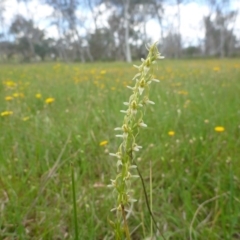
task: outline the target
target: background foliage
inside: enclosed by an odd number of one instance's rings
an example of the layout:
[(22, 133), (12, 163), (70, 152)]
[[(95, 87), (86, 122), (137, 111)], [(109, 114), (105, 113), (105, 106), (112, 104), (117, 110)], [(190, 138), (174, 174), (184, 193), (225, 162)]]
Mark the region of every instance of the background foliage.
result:
[[(29, 62), (58, 60), (67, 62), (78, 61), (82, 62), (123, 60), (129, 62), (133, 59), (139, 59), (146, 54), (144, 45), (152, 40), (148, 34), (147, 28), (149, 22), (155, 23), (152, 31), (160, 33), (153, 41), (160, 40), (160, 48), (163, 55), (169, 58), (177, 58), (228, 57), (236, 57), (240, 55), (239, 40), (239, 29), (238, 25), (239, 11), (238, 2), (234, 0), (210, 0), (198, 1), (176, 0), (126, 0), (122, 1), (110, 0), (1, 0), (0, 5), (0, 60), (16, 62), (22, 61)], [(199, 36), (184, 36), (182, 32), (184, 19), (186, 19), (184, 8), (189, 5), (198, 6), (196, 14), (202, 13), (202, 19), (199, 24)], [(49, 14), (43, 19), (39, 19), (38, 8), (33, 8), (34, 3), (44, 6), (46, 11), (50, 9)], [(14, 8), (14, 1), (23, 12), (19, 11), (13, 16), (8, 16), (9, 9)], [(190, 11), (188, 19), (190, 27), (195, 17)]]

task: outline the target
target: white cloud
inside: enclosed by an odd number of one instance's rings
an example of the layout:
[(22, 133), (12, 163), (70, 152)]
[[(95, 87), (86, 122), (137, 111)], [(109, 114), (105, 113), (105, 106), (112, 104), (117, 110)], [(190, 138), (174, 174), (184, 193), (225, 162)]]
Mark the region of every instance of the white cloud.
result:
[(23, 2), (19, 2), (16, 0), (9, 0), (7, 1), (6, 2), (6, 10), (4, 13), (4, 17), (7, 23), (10, 23), (15, 15), (18, 14), (20, 14), (24, 16), (28, 19), (32, 19), (36, 21), (37, 22), (42, 20), (52, 14), (53, 8), (46, 4), (40, 4), (39, 0), (34, 0), (30, 1), (27, 5)]
[[(206, 5), (200, 4), (196, 2), (191, 2), (189, 3), (180, 5), (180, 20), (181, 22), (180, 27), (180, 31), (182, 35), (182, 39), (183, 45), (195, 45), (204, 39), (204, 33), (205, 35), (203, 18), (210, 13), (210, 9)], [(177, 32), (178, 23), (177, 16), (177, 6), (169, 5), (164, 6), (165, 17), (163, 20), (163, 27), (164, 37), (170, 31)], [(160, 39), (161, 37), (160, 33), (161, 29), (157, 21), (152, 19), (147, 22), (147, 34), (155, 41)], [(235, 23), (228, 27), (234, 27), (234, 33), (240, 38), (240, 0), (235, 0), (231, 2), (231, 8), (239, 12), (236, 19)]]
[[(185, 45), (194, 44), (198, 44), (199, 39), (203, 39), (204, 35), (203, 21), (203, 17), (208, 14), (208, 9), (206, 6), (197, 4), (196, 2), (191, 2), (187, 4), (180, 4), (180, 32), (182, 35), (183, 44)], [(170, 5), (164, 5), (165, 12), (165, 16), (163, 23), (163, 32), (165, 37), (169, 31), (177, 32), (178, 25), (178, 21), (177, 16), (178, 10), (176, 6)], [(161, 38), (160, 32), (161, 30), (159, 25), (156, 20), (153, 19), (147, 22), (147, 34), (155, 41)]]
[(19, 2), (16, 0), (7, 0), (5, 4), (5, 9), (3, 16), (5, 23), (6, 27), (10, 26), (14, 18), (17, 14), (21, 14), (22, 15), (27, 19), (33, 19), (34, 23), (41, 29), (46, 29), (46, 32), (49, 37), (57, 37), (58, 35), (56, 27), (52, 26), (49, 26), (50, 22), (48, 18), (52, 13), (54, 9), (50, 6), (46, 4), (40, 4), (39, 0), (34, 0), (30, 1), (27, 5), (23, 2)]

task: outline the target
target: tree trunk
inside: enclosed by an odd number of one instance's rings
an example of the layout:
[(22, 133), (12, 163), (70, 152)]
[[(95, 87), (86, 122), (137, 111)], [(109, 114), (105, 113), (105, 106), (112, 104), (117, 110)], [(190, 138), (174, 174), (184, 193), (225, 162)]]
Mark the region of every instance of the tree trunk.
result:
[[(30, 53), (29, 60), (30, 62), (32, 58), (35, 57), (35, 52), (34, 45), (32, 40), (29, 36), (27, 32), (26, 36), (30, 49)], [(27, 14), (30, 18), (30, 13), (31, 15), (28, 5), (28, 1), (24, 1), (27, 12)], [(32, 20), (32, 17), (31, 18)]]
[(132, 62), (131, 51), (130, 52), (129, 36), (129, 4), (130, 0), (125, 0), (124, 3), (124, 13), (125, 29), (125, 57), (127, 62)]
[(181, 54), (181, 36), (180, 38), (181, 34), (180, 31), (181, 23), (180, 8), (180, 6), (181, 0), (177, 0), (178, 16), (178, 27), (177, 32), (178, 30), (177, 45), (177, 58), (179, 58)]
[(159, 7), (155, 1), (154, 2), (154, 7), (157, 17), (160, 28), (160, 39), (161, 47), (161, 51), (164, 52), (164, 34), (162, 22), (162, 17), (160, 16), (159, 9), (160, 11)]
[(224, 48), (225, 42), (224, 27), (222, 22), (220, 29), (220, 57), (223, 58), (225, 57), (225, 53)]

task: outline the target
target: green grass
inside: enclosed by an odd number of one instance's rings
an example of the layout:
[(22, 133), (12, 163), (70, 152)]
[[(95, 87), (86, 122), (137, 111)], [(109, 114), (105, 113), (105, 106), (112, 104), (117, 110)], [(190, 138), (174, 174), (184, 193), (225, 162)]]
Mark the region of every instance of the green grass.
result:
[[(75, 239), (74, 216), (71, 170), (74, 166), (76, 202), (77, 206), (79, 239), (113, 239), (112, 230), (107, 218), (113, 219), (114, 215), (109, 210), (115, 206), (112, 190), (106, 187), (116, 175), (116, 160), (107, 154), (116, 151), (121, 140), (115, 138), (114, 128), (122, 125), (123, 115), (120, 110), (125, 108), (122, 103), (128, 99), (131, 92), (124, 87), (132, 84), (131, 80), (137, 71), (131, 65), (120, 63), (99, 63), (81, 65), (74, 64), (4, 65), (0, 66), (0, 112), (13, 111), (13, 115), (0, 117), (0, 239)], [(137, 157), (139, 168), (149, 189), (149, 166), (152, 161), (153, 211), (160, 228), (164, 233), (166, 239), (195, 239), (199, 240), (240, 239), (240, 165), (239, 161), (240, 147), (240, 65), (238, 60), (172, 61), (164, 60), (159, 62), (156, 77), (161, 80), (161, 84), (153, 84), (151, 99), (156, 104), (148, 109), (144, 122), (149, 126), (138, 137), (138, 144), (143, 146)], [(139, 178), (134, 184), (134, 198), (139, 199), (134, 208), (134, 213), (129, 219), (129, 226), (134, 240), (147, 238), (150, 233), (150, 219)], [(16, 97), (11, 101), (6, 101), (5, 96), (13, 96), (14, 93), (22, 93), (25, 97)], [(220, 133), (213, 130), (217, 126), (223, 126), (226, 130)], [(47, 106), (44, 99), (52, 97), (56, 100)], [(17, 84), (11, 88), (7, 87), (5, 83), (10, 80)], [(107, 146), (99, 146), (100, 141), (108, 140)], [(35, 97), (38, 92), (43, 96), (40, 100)], [(175, 131), (175, 136), (169, 136), (168, 131)]]

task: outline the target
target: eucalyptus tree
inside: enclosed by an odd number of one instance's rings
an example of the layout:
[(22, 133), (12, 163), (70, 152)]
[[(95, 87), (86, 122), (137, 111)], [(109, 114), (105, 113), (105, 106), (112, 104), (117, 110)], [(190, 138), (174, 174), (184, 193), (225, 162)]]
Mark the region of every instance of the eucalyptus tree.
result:
[(5, 2), (7, 1), (3, 0), (1, 1), (0, 2), (0, 59), (5, 57), (3, 56), (7, 54), (5, 53), (7, 53), (9, 44), (7, 43), (5, 38), (6, 36), (5, 20), (4, 18), (5, 6)]
[(25, 61), (30, 61), (36, 58), (37, 54), (36, 53), (36, 46), (40, 47), (43, 43), (45, 38), (44, 31), (39, 29), (39, 28), (34, 26), (34, 24), (32, 20), (28, 20), (24, 17), (21, 15), (16, 15), (9, 29), (9, 33), (13, 35), (15, 40), (14, 43), (14, 49), (16, 53), (20, 53), (23, 57), (24, 62)]
[[(23, 42), (23, 38), (21, 39), (22, 43), (22, 46), (29, 46), (29, 54), (24, 54), (26, 59), (30, 60), (35, 57), (35, 53), (33, 41), (33, 35), (31, 34), (30, 33), (33, 28), (34, 23), (33, 22), (33, 14), (30, 10), (29, 7), (29, 3), (32, 1), (30, 0), (17, 0), (18, 3), (24, 2), (26, 10), (28, 19), (24, 19), (26, 18), (20, 15), (20, 14), (15, 17), (15, 22), (12, 26), (12, 28), (16, 27), (22, 25), (24, 25), (24, 22), (26, 22), (26, 26), (23, 28), (23, 32), (24, 30), (26, 34), (24, 40)], [(20, 29), (16, 29), (20, 34)], [(14, 28), (10, 31), (14, 32)]]
[(208, 55), (213, 55), (223, 57), (233, 54), (235, 47), (237, 43), (237, 39), (234, 33), (235, 24), (238, 13), (239, 12), (231, 7), (231, 1), (227, 0), (206, 0), (206, 2), (209, 7), (210, 11), (208, 15), (204, 16), (203, 20), (205, 29), (205, 53)]
[(120, 46), (123, 46), (122, 50), (124, 54), (125, 59), (128, 63), (132, 61), (132, 57), (131, 53), (130, 44), (129, 38), (130, 38), (130, 17), (131, 0), (103, 0), (100, 2), (105, 4), (109, 7), (113, 8), (114, 15), (113, 15), (108, 18), (114, 19), (118, 19), (118, 21), (119, 27), (117, 28), (118, 32), (115, 34), (115, 38), (117, 35), (118, 39), (115, 41), (119, 41), (121, 42)]
[(0, 3), (0, 25), (2, 32), (0, 32), (0, 37), (1, 39), (4, 35), (4, 18), (5, 4), (6, 0), (2, 0)]
[(84, 11), (81, 11), (81, 6), (84, 1), (78, 0), (41, 0), (41, 2), (47, 4), (53, 8), (53, 14), (49, 18), (51, 25), (55, 25), (58, 33), (57, 45), (60, 58), (66, 61), (70, 61), (72, 57), (75, 61), (79, 59), (83, 62), (87, 61), (86, 60), (86, 56), (91, 60), (93, 59), (89, 51), (84, 51), (85, 47), (84, 44), (85, 40), (84, 35), (80, 34), (80, 30), (83, 26), (86, 19), (83, 15)]
[(163, 41), (164, 43), (164, 29), (163, 25), (164, 11), (164, 0), (153, 0), (151, 1), (153, 5), (153, 9), (155, 12), (154, 17), (155, 15), (155, 17), (158, 21), (158, 23), (160, 27), (160, 42), (162, 46), (161, 45), (162, 52), (164, 48)]
[[(144, 0), (103, 0), (100, 2), (107, 5), (109, 9), (112, 9), (112, 14), (108, 18), (109, 28), (115, 41), (116, 55), (121, 59), (123, 54), (125, 60), (128, 62), (131, 62), (133, 57), (140, 58), (137, 55), (139, 49), (143, 49), (143, 45), (150, 41), (149, 40), (146, 29), (146, 24), (149, 19), (154, 17), (155, 11), (154, 7), (153, 0), (146, 1)], [(140, 51), (140, 55), (143, 55), (144, 53)]]

